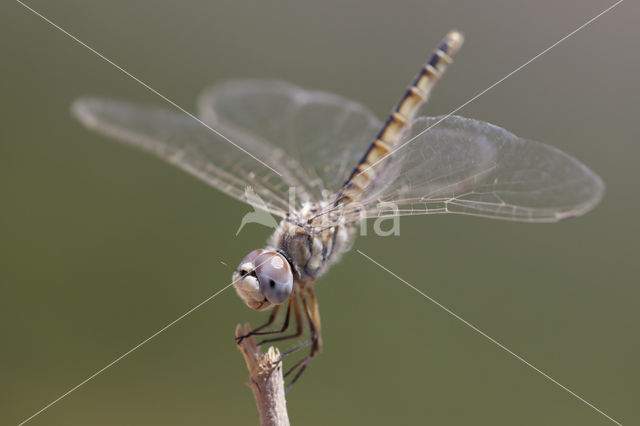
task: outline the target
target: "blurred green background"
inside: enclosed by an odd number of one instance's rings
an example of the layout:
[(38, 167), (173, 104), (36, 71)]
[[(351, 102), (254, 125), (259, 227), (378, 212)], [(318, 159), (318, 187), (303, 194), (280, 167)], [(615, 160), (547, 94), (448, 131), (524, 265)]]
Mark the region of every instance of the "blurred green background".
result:
[[(78, 95), (92, 94), (162, 104), (162, 100), (15, 2), (0, 5), (0, 114), (0, 424), (17, 424), (230, 282), (230, 272), (219, 261), (235, 266), (250, 249), (261, 247), (270, 230), (253, 224), (233, 236), (247, 207), (156, 159), (86, 131), (69, 116), (69, 105)], [(608, 185), (604, 201), (587, 216), (554, 225), (530, 225), (461, 217), (415, 217), (402, 220), (401, 238), (359, 238), (356, 246), (625, 425), (640, 423), (639, 197), (638, 84), (639, 66), (638, 4), (628, 0), (458, 113), (496, 123), (523, 137), (543, 141), (571, 153), (597, 172)], [(446, 114), (613, 3), (588, 0), (519, 2), (492, 0), (258, 2), (232, 1), (32, 1), (28, 4), (182, 106), (192, 110), (198, 91), (219, 79), (238, 77), (274, 77), (359, 100), (384, 118), (433, 47), (451, 27), (464, 30), (468, 39), (456, 62), (434, 93), (428, 113)], [(318, 284), (326, 347), (287, 399), (293, 424), (604, 425), (612, 423), (353, 251)], [(256, 325), (266, 315), (250, 312), (229, 289), (31, 421), (33, 425), (192, 424), (257, 424), (257, 417), (244, 364), (232, 338), (236, 323), (249, 320)]]

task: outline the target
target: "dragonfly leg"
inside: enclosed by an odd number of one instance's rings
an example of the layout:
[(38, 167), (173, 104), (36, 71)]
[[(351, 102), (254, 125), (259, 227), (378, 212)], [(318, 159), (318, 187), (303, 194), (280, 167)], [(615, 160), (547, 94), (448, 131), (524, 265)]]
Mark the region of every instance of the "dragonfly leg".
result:
[[(286, 391), (288, 392), (320, 350), (322, 346), (322, 342), (320, 330), (320, 320), (317, 300), (312, 285), (306, 288), (309, 297), (309, 305), (303, 294), (301, 296), (304, 311), (309, 323), (311, 338), (298, 348), (292, 348), (295, 350), (299, 349), (310, 344), (311, 346), (309, 354), (291, 367), (284, 375), (284, 377), (291, 375), (295, 370), (296, 372), (287, 387)], [(310, 303), (311, 308), (308, 308)]]
[(312, 343), (312, 339), (309, 339), (281, 353), (279, 360), (280, 361), (286, 356), (295, 352), (308, 346)]
[(312, 332), (312, 339), (315, 335), (316, 340), (315, 345), (314, 355), (321, 350), (322, 346), (321, 325), (319, 310), (319, 306), (316, 295), (312, 284), (306, 288), (309, 297), (310, 313), (310, 320), (313, 325)]
[[(263, 334), (277, 333), (280, 331), (262, 332), (258, 332), (261, 330), (270, 325), (274, 322), (281, 307), (281, 305), (276, 305), (273, 309), (266, 323), (263, 324), (250, 331), (246, 334), (235, 338), (237, 344), (241, 343), (244, 339), (254, 335)], [(285, 322), (283, 326), (286, 331), (286, 326), (288, 326), (290, 309), (290, 303), (287, 308), (287, 312)]]
[[(296, 332), (292, 334), (266, 339), (258, 343), (258, 345), (296, 338), (303, 334), (303, 325), (299, 302), (298, 301), (298, 296), (296, 291), (294, 294), (292, 294), (289, 300), (289, 306), (293, 306), (294, 315), (296, 323)], [(286, 323), (288, 327), (289, 321), (287, 317)], [(289, 307), (288, 309), (288, 317), (290, 314)], [(283, 327), (285, 329), (279, 332), (281, 332), (287, 329)]]

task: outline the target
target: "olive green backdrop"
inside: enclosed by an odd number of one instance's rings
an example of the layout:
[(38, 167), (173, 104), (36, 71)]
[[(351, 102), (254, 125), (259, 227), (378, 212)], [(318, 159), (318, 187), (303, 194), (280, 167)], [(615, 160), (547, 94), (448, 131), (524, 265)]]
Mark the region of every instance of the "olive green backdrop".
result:
[[(77, 96), (92, 94), (164, 105), (162, 100), (15, 2), (5, 1), (0, 10), (0, 424), (17, 424), (230, 282), (231, 272), (220, 261), (234, 266), (250, 250), (261, 246), (270, 231), (257, 225), (248, 225), (237, 238), (234, 234), (247, 207), (160, 161), (85, 130), (70, 117), (69, 105)], [(400, 238), (361, 237), (356, 246), (622, 423), (640, 424), (639, 200), (638, 79), (640, 72), (638, 22), (640, 6), (628, 0), (458, 113), (496, 123), (521, 136), (546, 142), (573, 154), (599, 174), (608, 186), (604, 201), (589, 215), (554, 225), (530, 225), (461, 217), (415, 217), (403, 220)], [(369, 105), (382, 119), (435, 45), (451, 27), (464, 30), (468, 39), (455, 64), (436, 90), (427, 112), (446, 114), (609, 6), (609, 1), (579, 0), (520, 2), (502, 0), (345, 1), (58, 1), (30, 0), (30, 5), (182, 106), (192, 110), (198, 91), (219, 79), (235, 77), (275, 77), (312, 88), (336, 92)], [(611, 422), (353, 251), (318, 283), (326, 348), (288, 397), (290, 417), (296, 425), (356, 424), (503, 425), (605, 425)], [(236, 323), (248, 320), (256, 325), (265, 315), (250, 312), (229, 289), (31, 421), (33, 425), (254, 424), (258, 422), (244, 364), (232, 338)]]

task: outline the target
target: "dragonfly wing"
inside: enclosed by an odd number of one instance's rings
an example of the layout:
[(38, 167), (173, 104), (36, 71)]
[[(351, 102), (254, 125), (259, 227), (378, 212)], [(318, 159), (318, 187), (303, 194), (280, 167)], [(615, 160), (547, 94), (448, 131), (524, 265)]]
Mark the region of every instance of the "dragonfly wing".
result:
[(204, 121), (243, 146), (254, 139), (285, 152), (288, 160), (283, 164), (302, 186), (303, 192), (309, 193), (314, 201), (326, 199), (340, 188), (382, 125), (370, 110), (360, 104), (329, 93), (305, 90), (297, 86), (279, 81), (242, 79), (223, 82), (203, 92), (199, 101), (199, 114)]
[[(282, 174), (278, 176), (267, 167), (217, 135), (204, 124), (184, 113), (161, 108), (99, 98), (82, 98), (73, 103), (72, 112), (87, 127), (153, 154), (195, 176), (232, 197), (262, 209), (266, 209), (271, 213), (282, 217), (288, 212), (288, 188), (299, 184), (294, 177), (286, 172), (287, 157), (282, 151), (257, 141), (244, 141), (240, 146)], [(255, 193), (262, 198), (256, 206)], [(254, 192), (247, 190), (249, 186)]]
[[(553, 222), (586, 213), (596, 205), (603, 195), (604, 185), (599, 177), (578, 160), (551, 146), (520, 138), (500, 127), (481, 121), (456, 116), (431, 118), (423, 117), (417, 118), (405, 135), (399, 149), (386, 160), (380, 162), (380, 176), (369, 189), (371, 196), (364, 201), (367, 216), (428, 214), (433, 213), (453, 213), (524, 222)], [(393, 202), (388, 205), (379, 205), (380, 201)]]

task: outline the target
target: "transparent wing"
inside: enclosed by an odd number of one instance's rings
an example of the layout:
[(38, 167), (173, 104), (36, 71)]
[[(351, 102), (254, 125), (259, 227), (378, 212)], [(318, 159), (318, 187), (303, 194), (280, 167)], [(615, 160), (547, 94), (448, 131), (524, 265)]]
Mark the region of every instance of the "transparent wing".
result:
[[(404, 137), (404, 142), (411, 141), (388, 159), (380, 163), (380, 175), (367, 190), (371, 195), (363, 200), (363, 204), (367, 217), (386, 215), (409, 215), (439, 213), (453, 213), (524, 222), (553, 222), (586, 213), (597, 204), (603, 195), (604, 185), (600, 178), (576, 159), (553, 147), (541, 143), (520, 138), (501, 128), (485, 122), (454, 116), (449, 117), (418, 118)], [(387, 201), (394, 204), (379, 204)]]
[[(279, 216), (284, 217), (288, 210), (288, 187), (301, 185), (294, 176), (288, 173), (285, 164), (289, 164), (285, 153), (268, 145), (255, 141), (245, 141), (241, 146), (253, 155), (280, 172), (283, 176), (278, 176), (268, 168), (215, 134), (203, 124), (183, 113), (155, 107), (137, 105), (125, 102), (93, 98), (84, 98), (74, 102), (72, 109), (75, 116), (87, 127), (151, 153), (197, 177), (214, 187), (235, 198)], [(255, 204), (255, 197), (247, 196), (253, 192), (246, 190), (250, 186), (262, 199), (263, 203)]]
[(366, 107), (333, 94), (306, 90), (291, 84), (270, 80), (231, 80), (216, 85), (203, 93), (199, 101), (199, 114), (204, 121), (243, 146), (255, 141), (280, 149), (287, 154), (287, 160), (283, 164), (314, 201), (326, 199), (339, 189), (383, 124)]

